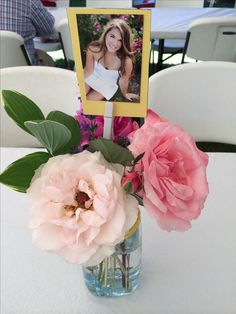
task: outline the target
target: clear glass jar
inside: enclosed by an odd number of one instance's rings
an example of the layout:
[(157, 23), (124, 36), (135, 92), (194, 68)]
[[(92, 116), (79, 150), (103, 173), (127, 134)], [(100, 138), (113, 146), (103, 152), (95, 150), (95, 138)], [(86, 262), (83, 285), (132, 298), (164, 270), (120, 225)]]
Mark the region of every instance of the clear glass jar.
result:
[(97, 296), (107, 296), (109, 297), (126, 295), (131, 293), (138, 287), (141, 264), (141, 222), (138, 226), (131, 236), (130, 236), (121, 243), (116, 246), (116, 250), (114, 254), (106, 258), (98, 265), (90, 267), (83, 267), (83, 272), (86, 285), (91, 293)]

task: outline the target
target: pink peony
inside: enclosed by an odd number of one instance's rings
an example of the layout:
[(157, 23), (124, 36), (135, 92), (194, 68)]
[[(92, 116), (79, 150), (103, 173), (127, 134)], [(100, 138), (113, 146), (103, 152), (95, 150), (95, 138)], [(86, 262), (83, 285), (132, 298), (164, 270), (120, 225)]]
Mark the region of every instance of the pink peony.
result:
[(133, 132), (129, 137), (131, 144), (129, 148), (135, 156), (145, 152), (144, 156), (138, 164), (137, 169), (142, 173), (144, 182), (143, 201), (145, 207), (150, 214), (155, 217), (161, 228), (168, 231), (174, 230), (179, 231), (185, 231), (191, 227), (191, 220), (198, 217), (203, 206), (208, 193), (208, 186), (206, 178), (206, 168), (208, 161), (208, 155), (197, 149), (194, 139), (179, 126), (177, 124), (168, 122), (149, 110), (145, 123), (141, 128)]
[(124, 240), (125, 233), (133, 226), (136, 220), (138, 211), (138, 205), (135, 198), (126, 194), (124, 190), (121, 186), (121, 182), (123, 167), (119, 165), (110, 164), (103, 157), (100, 152), (91, 153), (87, 151), (80, 152), (82, 153), (71, 155), (62, 155), (50, 158), (48, 162), (40, 167), (32, 180), (31, 185), (27, 192), (31, 210), (29, 225), (33, 232), (33, 242), (42, 249), (53, 251), (64, 257), (67, 261), (80, 264), (84, 263), (88, 266), (97, 264), (115, 251), (115, 245)]

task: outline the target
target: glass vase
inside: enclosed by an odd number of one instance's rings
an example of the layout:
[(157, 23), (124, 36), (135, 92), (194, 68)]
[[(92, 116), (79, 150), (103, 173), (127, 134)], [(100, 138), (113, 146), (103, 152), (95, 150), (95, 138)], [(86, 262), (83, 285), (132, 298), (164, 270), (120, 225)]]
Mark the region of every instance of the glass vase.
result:
[(141, 264), (141, 224), (140, 222), (135, 231), (121, 243), (117, 244), (114, 253), (110, 256), (105, 258), (100, 264), (90, 267), (83, 266), (83, 271), (85, 283), (91, 293), (97, 296), (105, 296), (109, 297), (126, 295), (131, 293), (138, 287)]

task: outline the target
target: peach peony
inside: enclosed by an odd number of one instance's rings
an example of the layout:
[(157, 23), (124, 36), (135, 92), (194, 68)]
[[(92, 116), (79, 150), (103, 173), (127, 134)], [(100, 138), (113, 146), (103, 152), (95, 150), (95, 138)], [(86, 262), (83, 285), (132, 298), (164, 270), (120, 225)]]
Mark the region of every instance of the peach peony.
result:
[(67, 261), (80, 264), (84, 263), (88, 266), (97, 264), (115, 251), (115, 245), (124, 240), (125, 233), (131, 228), (137, 219), (138, 207), (137, 201), (134, 197), (127, 195), (121, 185), (122, 172), (123, 168), (119, 165), (112, 165), (105, 160), (100, 152), (91, 153), (86, 150), (81, 153), (73, 155), (62, 155), (50, 158), (48, 162), (40, 167), (32, 180), (31, 185), (27, 192), (31, 210), (29, 225), (33, 232), (33, 242), (42, 249), (53, 251), (64, 257)]
[(206, 168), (208, 161), (208, 156), (197, 148), (194, 139), (179, 126), (177, 124), (168, 122), (149, 110), (147, 118), (144, 125), (139, 129), (130, 134), (129, 138), (131, 145), (128, 147), (135, 156), (145, 152), (144, 156), (138, 164), (137, 169), (143, 175), (144, 187), (142, 192), (144, 206), (151, 215), (155, 217), (161, 228), (168, 231), (174, 230), (179, 231), (185, 231), (191, 227), (191, 220), (198, 217), (203, 206), (208, 193), (208, 186), (206, 178)]

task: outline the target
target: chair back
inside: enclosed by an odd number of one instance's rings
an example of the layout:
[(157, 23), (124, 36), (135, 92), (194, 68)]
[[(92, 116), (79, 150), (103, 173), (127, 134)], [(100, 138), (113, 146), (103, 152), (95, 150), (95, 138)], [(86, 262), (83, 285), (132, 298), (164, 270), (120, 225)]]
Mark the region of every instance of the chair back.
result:
[(236, 64), (229, 62), (221, 62), (209, 61), (179, 65), (160, 71), (149, 78), (149, 99), (148, 103), (149, 107), (157, 112), (161, 117), (165, 117), (170, 121), (179, 123), (186, 131), (192, 134), (196, 141), (215, 142), (221, 143), (236, 144)]
[(208, 18), (198, 19), (192, 22), (190, 26), (186, 42), (185, 51), (187, 56), (194, 59), (198, 60), (207, 61), (229, 61), (236, 62), (236, 17), (212, 17)]
[(68, 20), (69, 19), (65, 18), (61, 20), (60, 20), (56, 26), (56, 29), (59, 35), (63, 52), (64, 53), (64, 57), (67, 62), (70, 60), (74, 60), (73, 50), (72, 48), (72, 44), (69, 27)]
[[(77, 82), (76, 73), (65, 69), (43, 66), (32, 66), (30, 67), (15, 67), (3, 69), (1, 71), (1, 89), (15, 90), (23, 94), (33, 100), (40, 108), (45, 115), (46, 116), (50, 111), (59, 110), (73, 116), (78, 108), (80, 103), (78, 99), (79, 94), (79, 90)], [(24, 131), (15, 124), (6, 113), (1, 102), (0, 108), (1, 112), (1, 146), (26, 147), (40, 147), (41, 145), (35, 138)]]
[(32, 63), (31, 62), (26, 51), (24, 44), (24, 39), (18, 34), (14, 32), (1, 30), (0, 33), (0, 43), (1, 41), (0, 50), (0, 67), (3, 68), (9, 67), (20, 66), (30, 65)]

